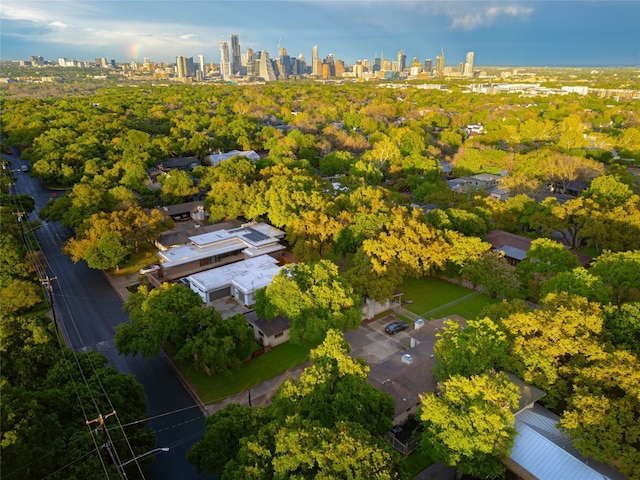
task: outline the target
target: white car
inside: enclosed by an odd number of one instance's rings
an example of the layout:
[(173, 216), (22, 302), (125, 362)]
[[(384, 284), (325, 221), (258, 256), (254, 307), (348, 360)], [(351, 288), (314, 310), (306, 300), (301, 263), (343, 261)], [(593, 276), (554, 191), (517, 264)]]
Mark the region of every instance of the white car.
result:
[(160, 269), (160, 265), (154, 264), (142, 268), (138, 271), (140, 275), (145, 275), (156, 271)]

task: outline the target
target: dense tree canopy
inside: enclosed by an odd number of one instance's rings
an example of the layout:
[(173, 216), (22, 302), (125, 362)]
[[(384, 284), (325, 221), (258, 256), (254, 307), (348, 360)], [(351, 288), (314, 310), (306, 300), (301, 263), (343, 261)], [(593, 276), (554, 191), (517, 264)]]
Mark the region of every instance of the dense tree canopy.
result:
[(348, 345), (337, 330), (329, 330), (323, 343), (311, 352), (312, 365), (303, 371), (299, 380), (290, 379), (281, 385), (270, 406), (266, 408), (229, 405), (207, 419), (207, 431), (201, 440), (191, 448), (187, 458), (200, 470), (226, 479), (343, 478), (366, 478), (399, 479), (406, 477), (397, 459), (397, 455), (381, 435), (389, 429), (394, 409), (393, 399), (367, 383), (368, 366), (362, 361), (348, 356)]
[(518, 406), (518, 389), (504, 373), (492, 372), (468, 377), (454, 375), (440, 384), (437, 394), (429, 393), (423, 396), (420, 417), (425, 426), (425, 433), (423, 437), (423, 447), (435, 452), (436, 458), (450, 465), (456, 466), (461, 472), (476, 476), (487, 476), (502, 475), (506, 468), (503, 461), (508, 458), (516, 435), (513, 411)]
[(134, 355), (139, 352), (145, 357), (157, 355), (163, 346), (168, 348), (178, 360), (192, 363), (209, 373), (219, 373), (246, 360), (255, 346), (254, 336), (244, 317), (240, 315), (223, 321), (219, 313), (213, 309), (202, 306), (200, 297), (193, 291), (177, 284), (167, 283), (149, 292), (144, 286), (132, 294), (124, 306), (125, 311), (129, 312), (131, 323), (119, 325), (116, 330), (116, 346), (121, 353)]
[(349, 330), (356, 328), (360, 324), (361, 316), (358, 299), (353, 290), (339, 274), (337, 266), (326, 259), (313, 264), (300, 263), (283, 267), (266, 288), (256, 295), (256, 309), (262, 318), (273, 318), (277, 315), (283, 315), (291, 320), (291, 340), (296, 341), (305, 340), (320, 341), (329, 329)]

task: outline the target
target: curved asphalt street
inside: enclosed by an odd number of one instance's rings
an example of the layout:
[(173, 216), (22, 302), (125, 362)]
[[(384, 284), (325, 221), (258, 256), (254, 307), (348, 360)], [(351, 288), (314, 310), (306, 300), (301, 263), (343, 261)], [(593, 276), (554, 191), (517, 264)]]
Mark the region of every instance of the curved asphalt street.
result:
[[(57, 320), (67, 345), (78, 351), (94, 350), (102, 353), (109, 359), (109, 363), (122, 373), (133, 374), (143, 386), (148, 398), (149, 427), (157, 432), (158, 447), (171, 447), (168, 452), (159, 453), (145, 472), (146, 479), (170, 480), (181, 479), (208, 479), (207, 475), (197, 475), (194, 467), (186, 461), (186, 454), (191, 445), (204, 433), (204, 416), (194, 400), (182, 384), (164, 355), (149, 359), (119, 355), (114, 345), (114, 327), (120, 323), (128, 321), (128, 315), (122, 312), (122, 300), (110, 284), (102, 271), (92, 270), (83, 262), (75, 264), (60, 251), (62, 246), (72, 232), (58, 223), (42, 222), (42, 227), (34, 231), (46, 260), (46, 274), (50, 277)], [(17, 155), (2, 155), (8, 160), (16, 178), (14, 192), (28, 194), (36, 200), (36, 212), (57, 193), (45, 188), (27, 173), (18, 171), (23, 163)], [(127, 470), (129, 479), (135, 478), (135, 468)], [(29, 219), (37, 220), (37, 213), (32, 213)], [(96, 416), (110, 412), (90, 412)], [(121, 452), (123, 462), (130, 458)]]

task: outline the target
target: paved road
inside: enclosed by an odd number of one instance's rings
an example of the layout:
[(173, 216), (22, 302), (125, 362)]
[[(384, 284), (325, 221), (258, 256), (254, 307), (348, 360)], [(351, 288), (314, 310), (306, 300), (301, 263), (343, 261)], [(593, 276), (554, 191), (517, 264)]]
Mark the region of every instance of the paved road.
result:
[[(207, 475), (197, 475), (194, 467), (186, 461), (186, 453), (190, 447), (204, 433), (204, 416), (164, 356), (147, 359), (119, 355), (114, 345), (114, 326), (129, 320), (122, 310), (122, 300), (109, 283), (103, 272), (89, 269), (84, 262), (76, 264), (61, 253), (61, 247), (71, 233), (57, 222), (53, 223), (44, 222), (35, 233), (47, 262), (47, 275), (56, 279), (51, 282), (59, 325), (69, 346), (78, 351), (95, 350), (105, 354), (110, 363), (121, 372), (134, 375), (143, 386), (148, 397), (148, 416), (154, 418), (148, 425), (157, 432), (158, 446), (171, 448), (169, 452), (158, 454), (145, 473), (146, 478), (162, 480), (189, 479), (207, 479)], [(14, 175), (17, 179), (14, 189), (15, 193), (27, 193), (36, 199), (36, 210), (43, 207), (47, 200), (58, 194), (45, 188), (27, 173), (17, 171)], [(23, 162), (16, 156), (4, 156), (10, 161), (12, 170), (19, 170)], [(36, 213), (32, 213), (30, 219), (37, 219)]]

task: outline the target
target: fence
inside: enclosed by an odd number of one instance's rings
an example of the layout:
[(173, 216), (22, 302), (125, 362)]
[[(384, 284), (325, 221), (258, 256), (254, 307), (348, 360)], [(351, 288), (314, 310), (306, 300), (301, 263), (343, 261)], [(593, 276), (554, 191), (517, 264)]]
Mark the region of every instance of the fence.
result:
[(405, 456), (407, 456), (418, 448), (421, 440), (421, 435), (414, 437), (410, 438), (407, 443), (404, 443), (395, 437), (397, 436), (390, 432), (385, 435), (387, 439), (398, 452)]

